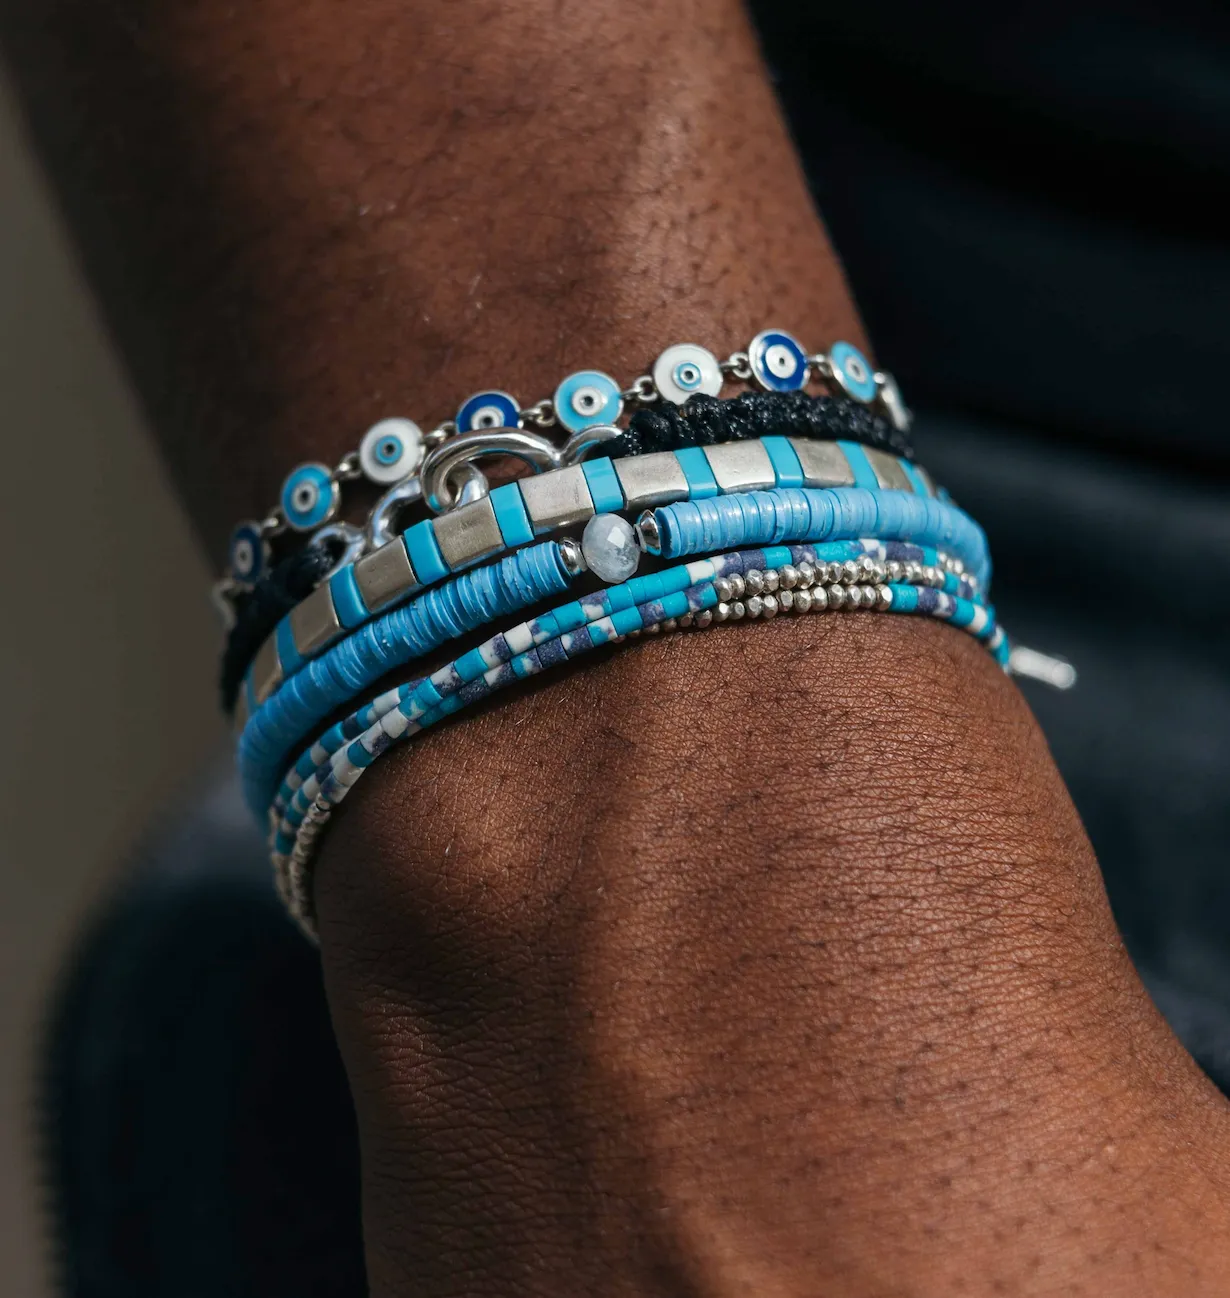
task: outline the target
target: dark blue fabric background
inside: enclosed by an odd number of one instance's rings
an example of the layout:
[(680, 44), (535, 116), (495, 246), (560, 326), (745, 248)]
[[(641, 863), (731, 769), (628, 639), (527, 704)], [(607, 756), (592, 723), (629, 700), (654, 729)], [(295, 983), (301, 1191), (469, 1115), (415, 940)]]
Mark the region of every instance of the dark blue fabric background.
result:
[[(1229, 871), (1230, 623), (1223, 594), (1230, 578), (1230, 455), (1225, 390), (1230, 368), (1230, 17), (1219, 4), (935, 4), (866, 0), (859, 4), (756, 5), (764, 42), (811, 179), (883, 360), (918, 411), (918, 455), (988, 529), (997, 563), (996, 600), (1019, 641), (1068, 656), (1080, 670), (1079, 688), (1066, 696), (1025, 685), (1096, 847), (1120, 924), (1160, 1006), (1222, 1088), (1230, 1087)], [(347, 1297), (363, 1292), (354, 1122), (329, 1028), (315, 956), (285, 921), (269, 887), (261, 845), (227, 786), (156, 846), (83, 946), (50, 1030), (44, 1093), (46, 1149), (57, 1214), (65, 1291), (77, 1298)]]

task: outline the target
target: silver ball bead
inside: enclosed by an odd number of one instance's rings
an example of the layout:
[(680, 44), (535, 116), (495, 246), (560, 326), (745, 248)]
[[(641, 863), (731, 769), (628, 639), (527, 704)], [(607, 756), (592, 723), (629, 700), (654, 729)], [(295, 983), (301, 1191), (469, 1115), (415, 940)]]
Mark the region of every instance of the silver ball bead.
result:
[(857, 562), (861, 581), (865, 581), (873, 576), (875, 562), (871, 556), (864, 554)]
[(805, 588), (809, 588), (815, 583), (816, 577), (816, 570), (815, 565), (808, 561), (804, 561), (798, 565), (799, 585)]
[(813, 601), (811, 592), (807, 589), (793, 591), (793, 608), (796, 613), (805, 614), (811, 611)]
[(732, 620), (738, 621), (743, 619), (746, 614), (746, 605), (740, 600), (736, 600), (731, 607), (731, 612)]
[(776, 596), (770, 593), (763, 596), (762, 603), (762, 613), (765, 618), (768, 619), (776, 616), (779, 610), (779, 604)]
[(774, 593), (779, 589), (780, 583), (779, 573), (774, 569), (768, 569), (763, 574), (763, 590), (771, 594)]
[(830, 609), (838, 610), (844, 607), (846, 600), (846, 588), (839, 584), (834, 583), (827, 587), (828, 605)]
[(719, 623), (723, 623), (730, 619), (732, 612), (730, 604), (726, 602), (719, 602), (714, 611), (714, 616)]
[(762, 593), (764, 589), (764, 575), (759, 569), (751, 569), (744, 574), (745, 587), (747, 594), (754, 596)]
[(790, 589), (783, 589), (778, 592), (776, 597), (781, 611), (783, 612), (790, 611), (793, 607), (795, 600), (795, 592)]
[(893, 598), (893, 593), (890, 587), (886, 585), (876, 586), (877, 608), (881, 611), (887, 611), (892, 608)]
[(896, 560), (891, 560), (886, 564), (887, 576), (887, 580), (892, 583), (900, 584), (903, 580), (904, 570), (902, 563)]
[(752, 594), (746, 602), (746, 612), (748, 617), (752, 618), (756, 618), (760, 617), (764, 610), (764, 602), (762, 597), (758, 594)]
[(706, 628), (713, 623), (715, 614), (713, 609), (706, 608), (695, 615), (694, 622), (694, 626), (700, 629)]
[(732, 574), (729, 579), (731, 587), (732, 597), (736, 601), (742, 599), (746, 591), (746, 584), (742, 574)]
[(859, 567), (857, 561), (853, 560), (846, 560), (841, 566), (841, 582), (846, 585), (852, 585), (858, 580), (859, 572)]
[(661, 631), (667, 633), (676, 631), (680, 625), (676, 618), (668, 618), (659, 625)]
[(811, 608), (811, 612), (824, 612), (829, 606), (829, 599), (827, 591), (824, 586), (819, 585), (810, 590)]
[(854, 585), (846, 589), (846, 609), (855, 610), (862, 607), (864, 587), (858, 585)]
[(678, 626), (682, 629), (691, 628), (694, 622), (694, 618), (693, 614), (689, 612), (678, 619)]
[(782, 590), (792, 590), (798, 586), (800, 582), (799, 570), (791, 564), (786, 564), (779, 570), (779, 582)]
[(724, 577), (720, 577), (714, 584), (714, 589), (719, 601), (725, 602), (731, 600), (733, 593), (731, 581)]

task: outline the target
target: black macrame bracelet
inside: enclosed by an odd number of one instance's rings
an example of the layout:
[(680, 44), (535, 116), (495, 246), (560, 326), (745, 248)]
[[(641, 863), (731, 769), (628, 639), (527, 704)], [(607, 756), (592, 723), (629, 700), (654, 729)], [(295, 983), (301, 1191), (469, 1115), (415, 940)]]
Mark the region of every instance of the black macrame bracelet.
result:
[[(839, 396), (812, 396), (798, 391), (784, 393), (748, 392), (727, 400), (697, 393), (681, 406), (660, 402), (633, 415), (625, 432), (600, 448), (612, 459), (656, 452), (778, 435), (850, 440), (912, 460), (912, 439), (866, 406)], [(221, 664), (220, 689), (224, 711), (233, 711), (244, 676), (257, 651), (285, 615), (313, 591), (338, 558), (332, 546), (311, 544), (275, 565), (252, 590), (235, 600), (236, 621), (228, 636)]]
[(799, 391), (782, 393), (748, 392), (726, 400), (698, 393), (680, 407), (662, 402), (635, 413), (622, 436), (602, 446), (603, 453), (612, 458), (777, 435), (810, 437), (831, 440), (846, 439), (912, 460), (912, 442), (907, 432), (901, 431), (863, 404), (835, 396), (813, 396)]

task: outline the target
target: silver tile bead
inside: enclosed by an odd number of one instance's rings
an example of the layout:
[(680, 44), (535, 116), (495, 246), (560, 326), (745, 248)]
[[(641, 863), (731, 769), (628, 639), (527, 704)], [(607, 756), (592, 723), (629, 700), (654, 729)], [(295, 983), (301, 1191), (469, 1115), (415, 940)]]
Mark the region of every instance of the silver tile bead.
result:
[(401, 536), (395, 538), (354, 563), (355, 580), (366, 606), (370, 612), (376, 612), (417, 587), (418, 582)]
[(913, 484), (896, 457), (875, 448), (865, 447), (864, 452), (882, 489), (894, 489), (913, 493)]
[(433, 529), (441, 555), (449, 569), (454, 571), (470, 566), (484, 558), (502, 551), (505, 544), (489, 496), (441, 514), (434, 520)]
[(689, 494), (688, 482), (681, 465), (673, 452), (659, 452), (641, 456), (632, 456), (612, 461), (623, 492), (628, 509), (650, 508), (687, 499)]
[(750, 440), (704, 447), (703, 451), (721, 492), (727, 493), (767, 489), (776, 487), (776, 474), (767, 450), (760, 441)]
[(568, 525), (587, 521), (595, 512), (587, 480), (581, 465), (576, 465), (519, 479), (518, 484), (526, 509), (535, 532), (549, 532)]
[[(268, 698), (282, 681), (283, 675), (276, 645), (276, 636), (270, 635), (261, 646), (253, 660), (251, 671), (254, 697), (258, 706)], [(246, 691), (240, 690), (240, 697), (244, 695)]]
[(805, 486), (812, 487), (839, 486), (849, 486), (854, 484), (854, 474), (842, 449), (834, 441), (823, 441), (807, 438), (790, 438), (789, 440), (799, 459)]
[(342, 627), (335, 608), (330, 587), (327, 582), (317, 588), (290, 612), (290, 625), (295, 647), (302, 656), (308, 656), (328, 643), (341, 632)]

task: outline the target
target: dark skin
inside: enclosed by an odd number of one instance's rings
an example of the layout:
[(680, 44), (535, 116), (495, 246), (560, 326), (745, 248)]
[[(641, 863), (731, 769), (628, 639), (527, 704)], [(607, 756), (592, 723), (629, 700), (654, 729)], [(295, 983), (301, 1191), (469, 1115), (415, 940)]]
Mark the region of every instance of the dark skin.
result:
[[(329, 996), (360, 1119), (371, 1292), (387, 1295), (671, 1295), (1224, 1294), (1229, 1270), (1226, 1108), (1154, 1011), (1120, 944), (1089, 845), (1032, 717), (1013, 686), (970, 639), (943, 626), (865, 613), (718, 629), (629, 647), (434, 733), (378, 762), (328, 829), (315, 889)], [(495, 382), (531, 400), (581, 365), (632, 377), (668, 342), (691, 338), (727, 350), (770, 323), (817, 342), (861, 335), (838, 268), (807, 195), (743, 14), (731, 0), (636, 3), (255, 3), (42, 0), (7, 25), (38, 133), (99, 290), (204, 536), (217, 547), (226, 522), (267, 508), (289, 463), (337, 457), (384, 413), (444, 418), (464, 393)]]

